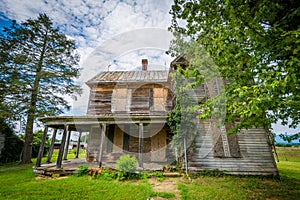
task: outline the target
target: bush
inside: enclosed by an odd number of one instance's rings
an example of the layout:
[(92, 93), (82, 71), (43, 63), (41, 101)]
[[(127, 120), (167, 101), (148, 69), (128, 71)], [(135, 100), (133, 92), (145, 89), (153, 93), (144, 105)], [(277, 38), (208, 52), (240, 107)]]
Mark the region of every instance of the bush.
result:
[(20, 156), (23, 148), (24, 142), (16, 135), (15, 135), (13, 131), (13, 127), (3, 119), (0, 119), (0, 134), (3, 138), (4, 136), (4, 146), (2, 150), (0, 152), (0, 163), (5, 163), (18, 161), (20, 160)]
[(81, 165), (83, 166), (78, 166), (78, 169), (76, 170), (77, 174), (77, 176), (83, 176), (88, 174), (89, 170), (88, 167), (89, 169), (89, 165)]
[(119, 160), (116, 161), (117, 165), (116, 164), (116, 169), (119, 170), (117, 178), (120, 181), (127, 179), (136, 179), (137, 177), (137, 175), (133, 173), (136, 171), (137, 165), (137, 161), (135, 157), (131, 157), (130, 155), (126, 154), (124, 155), (122, 155)]
[(131, 173), (135, 171), (136, 171), (137, 167), (137, 159), (134, 157), (129, 156), (131, 155), (126, 154), (124, 155), (122, 155), (119, 160), (116, 161), (117, 165), (116, 164), (116, 169), (122, 172), (127, 172)]
[(156, 181), (163, 181), (164, 180), (164, 176), (162, 172), (156, 171), (155, 170), (154, 174)]

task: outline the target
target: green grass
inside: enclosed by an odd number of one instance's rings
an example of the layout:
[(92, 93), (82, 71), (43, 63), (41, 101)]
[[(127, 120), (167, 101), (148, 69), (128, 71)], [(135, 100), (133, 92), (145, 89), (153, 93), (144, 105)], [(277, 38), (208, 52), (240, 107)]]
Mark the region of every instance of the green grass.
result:
[(279, 161), (277, 164), (280, 174), (283, 177), (294, 178), (298, 180), (300, 180), (300, 147), (296, 148), (292, 148), (283, 147), (279, 148), (278, 147), (277, 153), (279, 157)]
[(277, 164), (281, 180), (263, 177), (245, 177), (235, 176), (213, 177), (202, 177), (186, 183), (181, 183), (177, 186), (180, 191), (182, 199), (247, 199), (299, 199), (300, 193), (300, 148), (296, 149), (286, 148), (287, 149), (281, 148), (278, 152), (280, 162)]
[[(19, 165), (16, 163), (11, 163), (0, 166), (0, 199), (142, 199), (144, 200), (151, 197), (173, 198), (175, 195), (169, 192), (154, 192), (151, 185), (146, 181), (132, 182), (119, 182), (115, 180), (107, 180), (104, 178), (95, 178), (88, 176), (77, 177), (76, 175), (66, 177), (38, 179), (32, 170), (33, 164), (23, 165)], [(67, 158), (74, 158), (75, 156), (70, 150)], [(57, 152), (55, 150), (52, 161), (55, 161), (57, 156)], [(83, 153), (78, 157), (84, 157)], [(43, 162), (47, 159), (43, 158)], [(34, 163), (35, 159), (33, 159)]]
[(182, 199), (230, 199), (234, 200), (247, 199), (298, 199), (300, 194), (300, 181), (295, 179), (291, 179), (285, 178), (281, 180), (253, 177), (242, 177), (226, 176), (221, 178), (219, 177), (207, 177), (199, 178), (189, 183), (181, 183), (177, 186), (181, 193)]
[(0, 199), (146, 199), (155, 196), (168, 196), (175, 197), (170, 193), (157, 193), (153, 191), (151, 185), (146, 182), (140, 182), (136, 184), (128, 182), (120, 182), (113, 180), (97, 179), (87, 176), (79, 177), (75, 176), (63, 177), (55, 179), (50, 179), (40, 180), (36, 178), (32, 171), (32, 165), (25, 165), (23, 166), (14, 166), (6, 167), (2, 166), (0, 169)]
[[(18, 165), (14, 162), (0, 166), (0, 199), (141, 199), (145, 199), (158, 196), (162, 198), (175, 199), (175, 191), (155, 192), (150, 184), (147, 180), (120, 182), (103, 178), (95, 178), (87, 176), (78, 177), (76, 176), (63, 177), (59, 178), (37, 179), (32, 170), (33, 164), (25, 165)], [(300, 155), (299, 150), (279, 149), (278, 153), (280, 157), (280, 161), (278, 165), (279, 172), (281, 176), (281, 180), (263, 177), (251, 177), (229, 176), (218, 177), (202, 176), (199, 178), (190, 180), (184, 179), (178, 179), (178, 187), (181, 199), (262, 199), (298, 199), (300, 195)], [(70, 151), (69, 158), (72, 156)]]

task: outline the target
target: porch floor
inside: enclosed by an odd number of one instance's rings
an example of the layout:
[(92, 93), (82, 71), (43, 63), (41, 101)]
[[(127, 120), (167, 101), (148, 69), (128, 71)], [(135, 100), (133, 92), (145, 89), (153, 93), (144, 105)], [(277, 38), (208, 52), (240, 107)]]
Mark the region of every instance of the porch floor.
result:
[[(97, 162), (87, 162), (85, 158), (76, 158), (78, 159), (63, 160), (62, 163), (62, 168), (60, 169), (56, 167), (56, 162), (47, 163), (43, 163), (40, 167), (34, 167), (33, 170), (36, 174), (41, 175), (45, 175), (49, 176), (56, 175), (69, 175), (75, 173), (75, 172), (78, 168), (78, 166), (87, 165), (91, 168), (98, 168), (98, 166)], [(150, 171), (163, 170), (165, 164), (151, 162), (153, 163), (143, 163), (143, 168), (139, 167), (136, 169), (139, 171)], [(103, 167), (115, 168), (116, 164), (117, 163), (108, 162), (104, 162), (103, 161), (102, 166)]]

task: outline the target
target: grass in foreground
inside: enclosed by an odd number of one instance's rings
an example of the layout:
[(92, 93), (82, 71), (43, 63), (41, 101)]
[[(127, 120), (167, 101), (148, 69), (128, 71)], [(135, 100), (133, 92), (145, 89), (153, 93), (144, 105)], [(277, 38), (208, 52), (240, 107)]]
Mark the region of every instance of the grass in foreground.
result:
[(87, 176), (79, 177), (76, 176), (62, 177), (55, 179), (37, 179), (32, 171), (32, 165), (26, 165), (22, 166), (12, 166), (8, 168), (1, 167), (0, 170), (0, 199), (146, 199), (153, 196), (174, 197), (171, 193), (162, 193), (154, 192), (150, 184), (144, 181), (139, 182), (139, 184), (127, 182), (119, 182), (114, 180), (96, 179)]
[[(55, 179), (36, 179), (35, 175), (32, 171), (32, 165), (19, 165), (11, 163), (0, 167), (0, 199), (142, 199), (144, 200), (150, 197), (158, 196), (171, 199), (174, 198), (174, 191), (160, 192), (154, 192), (149, 182), (143, 180), (133, 182), (129, 181), (123, 182), (119, 182), (115, 180), (107, 180), (103, 178), (95, 179), (87, 176), (79, 177), (72, 176)], [(186, 179), (178, 179), (178, 187), (182, 199), (298, 199), (300, 195), (300, 174), (299, 170), (300, 156), (299, 150), (295, 152), (283, 148), (282, 153), (279, 149), (280, 162), (278, 164), (279, 171), (281, 176), (281, 180), (259, 177), (244, 177), (232, 176), (214, 177), (204, 176), (190, 181)]]

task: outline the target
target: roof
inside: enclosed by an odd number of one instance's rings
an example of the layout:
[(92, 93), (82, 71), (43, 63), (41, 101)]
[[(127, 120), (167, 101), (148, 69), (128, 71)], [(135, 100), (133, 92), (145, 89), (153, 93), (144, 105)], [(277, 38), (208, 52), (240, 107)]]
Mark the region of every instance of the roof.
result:
[(186, 68), (187, 67), (189, 63), (187, 59), (186, 59), (184, 54), (181, 54), (175, 58), (170, 64), (171, 69), (175, 69), (175, 70), (177, 69), (177, 65), (179, 65), (184, 68)]
[(168, 80), (168, 71), (105, 71), (100, 73), (87, 82), (88, 86), (90, 84), (98, 83), (117, 82), (124, 82), (122, 83), (131, 82), (167, 82)]

